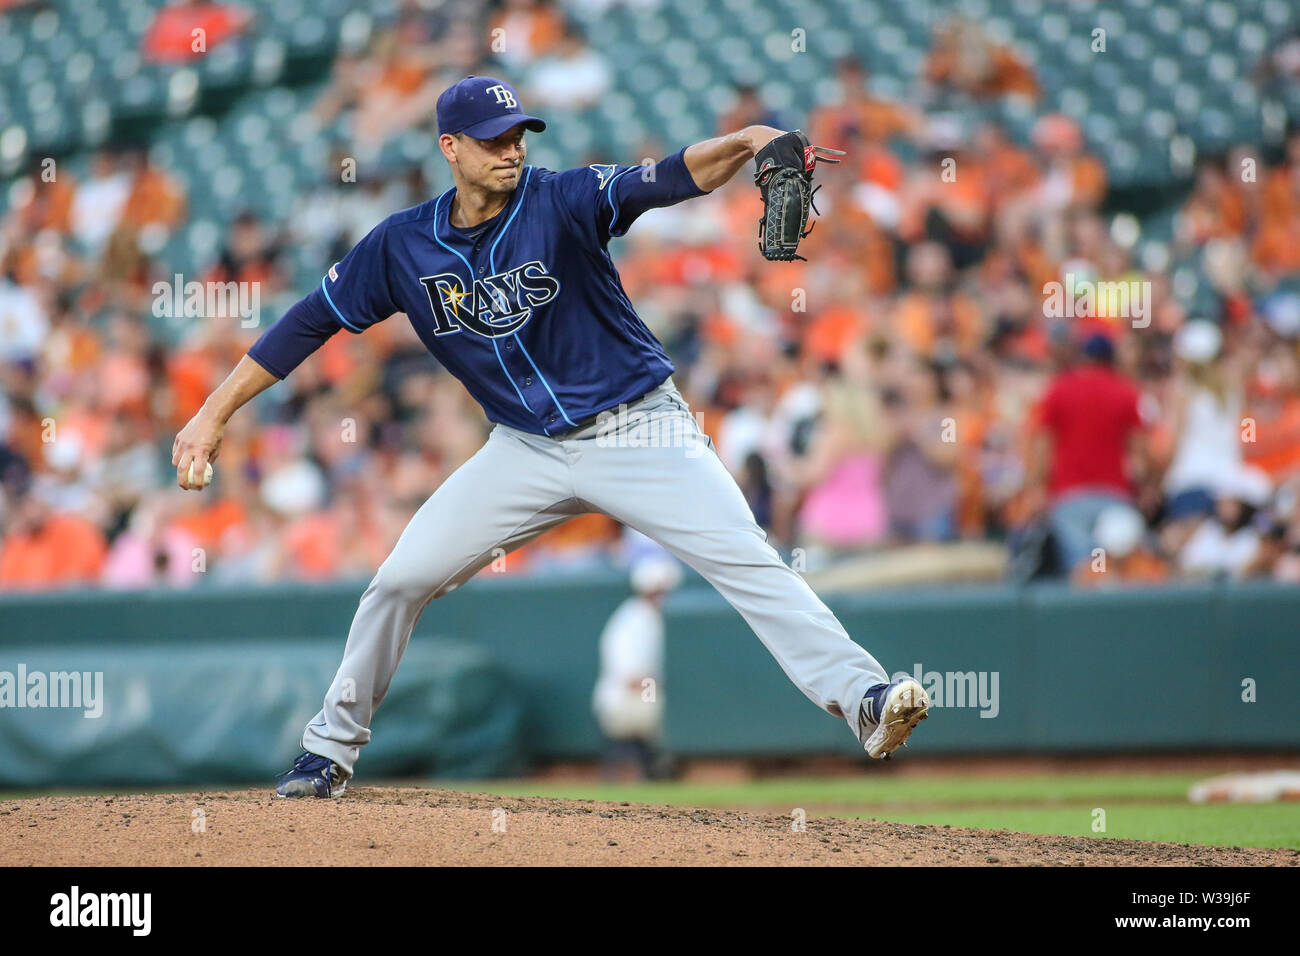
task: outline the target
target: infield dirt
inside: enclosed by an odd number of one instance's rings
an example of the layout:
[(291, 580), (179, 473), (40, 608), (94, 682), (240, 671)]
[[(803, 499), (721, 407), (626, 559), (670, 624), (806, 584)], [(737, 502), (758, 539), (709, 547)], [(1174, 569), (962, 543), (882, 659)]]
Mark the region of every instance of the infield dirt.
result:
[(803, 832), (789, 815), (492, 795), (417, 788), (368, 787), (334, 800), (283, 800), (263, 790), (162, 795), (54, 796), (0, 801), (0, 866), (93, 865), (560, 865), (1101, 865), (1300, 865), (1300, 851), (1184, 845), (1103, 838), (1049, 836), (808, 816)]

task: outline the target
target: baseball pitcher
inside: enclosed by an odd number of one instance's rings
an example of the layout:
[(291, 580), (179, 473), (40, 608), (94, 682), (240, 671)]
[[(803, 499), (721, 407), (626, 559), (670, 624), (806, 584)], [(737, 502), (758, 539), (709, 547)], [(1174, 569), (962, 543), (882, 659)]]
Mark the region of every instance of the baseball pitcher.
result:
[[(397, 313), (405, 313), (425, 347), (461, 382), (495, 424), (485, 445), (423, 503), (361, 597), (337, 675), (302, 737), (303, 752), (276, 785), (280, 797), (341, 795), (424, 607), (462, 584), (493, 559), (495, 549), (512, 550), (577, 514), (601, 512), (653, 538), (706, 578), (738, 610), (795, 685), (820, 708), (844, 720), (871, 757), (885, 757), (901, 746), (930, 707), (925, 690), (911, 677), (890, 683), (883, 667), (854, 641), (799, 574), (784, 565), (674, 385), (672, 361), (638, 316), (622, 287), (607, 246), (646, 211), (697, 197), (719, 188), (753, 158), (765, 208), (759, 244), (768, 259), (793, 259), (806, 226), (814, 166), (843, 153), (810, 145), (802, 133), (755, 126), (692, 145), (654, 164), (652, 176), (640, 166), (596, 165), (561, 172), (525, 165), (525, 131), (543, 132), (547, 124), (523, 112), (516, 89), (500, 79), (471, 75), (448, 88), (437, 101), (438, 143), (455, 183), (446, 193), (384, 219), (264, 334), (174, 440), (173, 461), (181, 488), (202, 489), (231, 415), (340, 331), (357, 334)], [(694, 455), (650, 435), (674, 428), (709, 451)]]

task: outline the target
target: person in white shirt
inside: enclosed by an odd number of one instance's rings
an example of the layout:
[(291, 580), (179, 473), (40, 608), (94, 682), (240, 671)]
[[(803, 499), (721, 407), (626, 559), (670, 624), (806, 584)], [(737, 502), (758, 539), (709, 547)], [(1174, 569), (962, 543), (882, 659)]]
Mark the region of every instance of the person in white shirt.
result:
[(1216, 323), (1194, 318), (1183, 325), (1174, 338), (1174, 350), (1181, 363), (1179, 383), (1172, 409), (1176, 447), (1162, 484), (1174, 519), (1203, 515), (1211, 510), (1213, 502), (1232, 490), (1242, 466), (1241, 426), (1243, 411), (1243, 392), (1237, 367), (1222, 355), (1222, 334)]
[(1260, 469), (1244, 466), (1238, 469), (1215, 503), (1214, 512), (1199, 523), (1178, 553), (1179, 567), (1185, 575), (1235, 580), (1246, 576), (1256, 563), (1261, 545), (1261, 535), (1253, 520), (1255, 514), (1269, 504), (1273, 490), (1269, 476)]
[(552, 108), (579, 110), (592, 106), (611, 88), (613, 76), (609, 66), (601, 55), (587, 46), (582, 36), (575, 27), (567, 26), (553, 53), (537, 61), (529, 75), (527, 91), (533, 101)]
[(600, 667), (593, 695), (593, 711), (602, 733), (608, 740), (604, 776), (616, 776), (630, 759), (635, 761), (643, 779), (658, 776), (663, 707), (662, 677), (664, 633), (662, 605), (665, 598), (680, 582), (682, 574), (679, 563), (666, 556), (655, 555), (639, 559), (631, 570), (631, 584), (635, 593), (618, 607), (603, 629), (599, 643)]
[(33, 361), (40, 354), (49, 329), (48, 315), (35, 289), (17, 284), (11, 271), (0, 275), (0, 361), (15, 362)]
[(77, 239), (91, 256), (97, 256), (118, 224), (122, 210), (131, 192), (131, 176), (108, 151), (101, 151), (94, 156), (89, 177), (77, 188), (71, 209), (72, 231)]

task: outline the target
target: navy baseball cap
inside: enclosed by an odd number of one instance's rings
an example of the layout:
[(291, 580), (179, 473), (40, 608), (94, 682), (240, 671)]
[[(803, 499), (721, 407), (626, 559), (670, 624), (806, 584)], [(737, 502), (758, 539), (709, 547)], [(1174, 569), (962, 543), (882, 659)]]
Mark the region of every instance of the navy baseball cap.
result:
[(1114, 345), (1109, 337), (1100, 333), (1091, 334), (1082, 344), (1082, 351), (1085, 357), (1094, 362), (1109, 363), (1114, 360)]
[(476, 139), (492, 139), (520, 123), (533, 132), (543, 132), (546, 128), (545, 122), (538, 118), (524, 114), (520, 106), (520, 98), (514, 87), (504, 81), (492, 77), (471, 75), (457, 82), (443, 92), (438, 99), (436, 108), (439, 134), (462, 132)]

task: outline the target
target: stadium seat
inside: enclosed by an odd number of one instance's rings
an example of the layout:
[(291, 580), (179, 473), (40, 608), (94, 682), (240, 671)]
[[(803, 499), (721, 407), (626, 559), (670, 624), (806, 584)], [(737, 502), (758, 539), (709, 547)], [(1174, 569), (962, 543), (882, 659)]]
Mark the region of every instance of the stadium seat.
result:
[[(1078, 118), (1090, 147), (1100, 151), (1110, 139), (1127, 138), (1139, 157), (1121, 145), (1109, 178), (1120, 188), (1139, 176), (1167, 176), (1167, 150), (1142, 148), (1131, 139), (1161, 130), (1187, 135), (1203, 150), (1259, 134), (1262, 103), (1249, 69), (1273, 40), (1300, 26), (1300, 10), (1286, 0), (1251, 0), (1178, 3), (1171, 0), (1121, 0), (1103, 7), (1032, 0), (967, 0), (901, 5), (872, 0), (776, 0), (757, 7), (749, 0), (664, 0), (656, 5), (577, 6), (573, 12), (592, 45), (616, 65), (614, 91), (587, 116), (561, 115), (551, 163), (574, 162), (591, 149), (627, 157), (646, 136), (668, 143), (713, 132), (715, 114), (729, 105), (734, 84), (761, 84), (769, 103), (797, 123), (835, 91), (826, 60), (855, 54), (870, 67), (872, 89), (886, 96), (908, 97), (923, 67), (934, 23), (948, 11), (960, 11), (1033, 64), (1043, 91), (1036, 105), (1012, 100), (991, 106), (1014, 138), (1024, 142), (1038, 115), (1059, 110)], [(243, 0), (258, 20), (257, 34), (217, 46), (193, 66), (143, 63), (140, 45), (158, 10), (158, 0), (104, 0), (96, 5), (53, 0), (48, 8), (0, 17), (0, 67), (17, 76), (16, 86), (0, 91), (0, 127), (21, 126), (24, 149), (92, 149), (117, 121), (154, 122), (156, 141), (171, 141), (179, 163), (235, 164), (244, 170), (281, 164), (295, 175), (314, 175), (329, 138), (345, 133), (339, 120), (314, 133), (297, 120), (324, 79), (323, 68), (346, 31), (354, 44), (370, 35), (372, 23), (393, 23), (402, 8), (401, 0), (376, 0), (360, 9), (348, 0)], [(220, 140), (239, 143), (245, 155), (199, 158), (191, 138), (206, 127), (170, 126), (169, 117), (230, 104), (234, 127), (222, 118)], [(399, 162), (422, 158), (417, 139), (401, 138), (385, 153)], [(1300, 115), (1300, 93), (1293, 84), (1271, 94), (1291, 116)], [(1105, 55), (1091, 51), (1092, 31), (1099, 26), (1108, 34)], [(805, 29), (806, 54), (790, 51), (790, 30)]]

